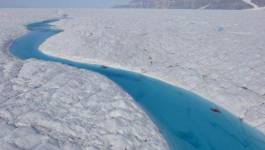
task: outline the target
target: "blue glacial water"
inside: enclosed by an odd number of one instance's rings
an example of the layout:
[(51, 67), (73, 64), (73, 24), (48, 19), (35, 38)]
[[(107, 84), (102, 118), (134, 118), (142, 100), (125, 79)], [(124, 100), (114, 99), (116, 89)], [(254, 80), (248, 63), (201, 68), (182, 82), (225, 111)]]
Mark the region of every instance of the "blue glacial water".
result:
[(172, 150), (265, 150), (265, 136), (260, 132), (244, 123), (243, 121), (221, 108), (201, 97), (190, 92), (153, 78), (141, 74), (99, 65), (94, 65), (82, 63), (46, 55), (39, 50), (39, 46), (48, 38), (63, 31), (52, 27), (50, 23), (54, 22), (59, 20), (55, 19), (30, 24), (26, 26), (30, 32), (14, 41), (11, 47), (12, 54), (23, 60), (32, 58), (61, 63), (71, 66), (97, 72), (107, 77), (115, 82), (125, 91), (134, 98), (135, 101), (144, 109), (160, 130)]

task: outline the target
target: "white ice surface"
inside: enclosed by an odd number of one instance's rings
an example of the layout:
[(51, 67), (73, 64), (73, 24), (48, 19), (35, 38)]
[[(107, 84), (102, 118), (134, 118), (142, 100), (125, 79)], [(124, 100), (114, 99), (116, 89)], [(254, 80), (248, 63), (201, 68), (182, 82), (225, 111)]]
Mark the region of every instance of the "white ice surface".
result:
[(102, 150), (106, 149), (121, 150), (148, 149), (152, 150), (159, 149), (168, 149), (167, 144), (156, 127), (144, 112), (135, 103), (131, 97), (124, 92), (110, 80), (98, 74), (65, 66), (64, 65), (40, 61), (34, 59), (25, 61), (17, 60), (8, 53), (8, 46), (11, 41), (26, 32), (25, 28), (21, 25), (54, 17), (61, 13), (54, 10), (48, 10), (0, 9), (0, 99), (0, 150), (7, 150)]
[(260, 7), (251, 1), (253, 0), (241, 0), (248, 4), (252, 6), (254, 10), (255, 9), (258, 9)]
[(71, 17), (56, 23), (57, 27), (65, 30), (65, 31), (47, 40), (41, 47), (44, 52), (50, 55), (56, 56), (83, 62), (103, 64), (135, 71), (159, 78), (175, 85), (192, 91), (223, 107), (234, 114), (265, 133), (265, 32), (265, 10), (232, 11), (179, 10), (132, 10), (62, 10)]

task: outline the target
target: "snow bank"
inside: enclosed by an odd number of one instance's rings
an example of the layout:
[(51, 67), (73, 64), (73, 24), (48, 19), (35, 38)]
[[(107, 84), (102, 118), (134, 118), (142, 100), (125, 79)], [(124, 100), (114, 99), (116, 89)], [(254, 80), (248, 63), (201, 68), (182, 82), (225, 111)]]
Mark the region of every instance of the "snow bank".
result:
[(20, 25), (51, 18), (61, 13), (54, 10), (32, 10), (16, 9), (12, 10), (6, 9), (1, 9), (0, 14), (0, 86), (0, 149), (21, 150), (27, 149), (42, 150), (46, 149), (53, 150), (114, 149), (114, 150), (135, 149), (168, 149), (167, 144), (160, 134), (158, 130), (145, 113), (134, 103), (133, 99), (112, 82), (104, 77), (95, 73), (77, 69), (58, 64), (33, 60), (22, 61), (15, 59), (8, 54), (7, 43), (27, 31)]
[(250, 11), (231, 11), (167, 10), (132, 10), (64, 10), (71, 17), (56, 23), (57, 27), (65, 30), (65, 31), (47, 40), (41, 47), (44, 52), (50, 55), (90, 63), (97, 63), (135, 71), (144, 73), (161, 79), (194, 92), (209, 99), (213, 102), (225, 108), (234, 114), (265, 133), (265, 117), (264, 113), (265, 107), (265, 43), (264, 10)]

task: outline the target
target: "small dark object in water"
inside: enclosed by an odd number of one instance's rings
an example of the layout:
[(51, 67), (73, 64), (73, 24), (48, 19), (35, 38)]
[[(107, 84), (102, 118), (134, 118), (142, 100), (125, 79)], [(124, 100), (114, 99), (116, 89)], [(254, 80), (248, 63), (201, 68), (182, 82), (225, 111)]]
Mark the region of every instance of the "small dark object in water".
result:
[(107, 66), (103, 65), (100, 66), (105, 69), (108, 68)]
[(244, 121), (243, 118), (239, 117), (241, 118), (239, 118), (241, 123), (242, 122)]
[(211, 108), (211, 111), (218, 113), (222, 113), (221, 112), (218, 108)]
[(241, 89), (247, 90), (248, 88), (244, 86), (240, 88), (243, 88)]

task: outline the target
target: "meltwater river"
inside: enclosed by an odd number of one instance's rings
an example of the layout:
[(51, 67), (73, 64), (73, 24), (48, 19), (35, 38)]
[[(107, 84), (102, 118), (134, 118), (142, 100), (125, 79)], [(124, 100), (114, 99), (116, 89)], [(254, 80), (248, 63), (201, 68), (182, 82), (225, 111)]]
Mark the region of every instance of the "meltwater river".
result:
[(119, 69), (104, 66), (81, 63), (69, 60), (46, 55), (39, 50), (39, 46), (47, 39), (52, 36), (63, 31), (64, 30), (55, 29), (50, 23), (60, 20), (58, 19), (53, 19), (27, 25), (27, 28), (30, 32), (14, 41), (11, 47), (12, 54), (21, 59), (28, 59), (33, 58), (41, 60), (62, 63), (73, 67), (80, 68), (96, 72), (106, 76), (117, 84), (133, 98), (146, 112), (158, 127), (165, 138), (171, 150), (265, 150), (265, 136), (255, 129), (249, 126), (228, 112), (205, 99), (185, 90), (153, 78), (141, 74)]

